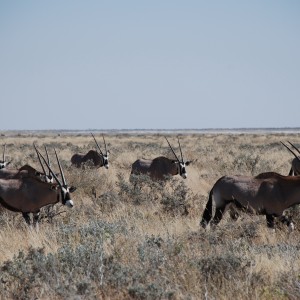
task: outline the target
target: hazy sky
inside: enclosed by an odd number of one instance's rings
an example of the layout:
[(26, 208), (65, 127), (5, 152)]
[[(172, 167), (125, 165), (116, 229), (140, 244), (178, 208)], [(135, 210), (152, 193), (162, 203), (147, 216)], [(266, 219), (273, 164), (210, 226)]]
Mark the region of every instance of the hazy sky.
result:
[(15, 129), (165, 129), (260, 127), (300, 127), (300, 0), (266, 0), (162, 1), (112, 1), (60, 1), (0, 0), (0, 95), (1, 105), (0, 130)]

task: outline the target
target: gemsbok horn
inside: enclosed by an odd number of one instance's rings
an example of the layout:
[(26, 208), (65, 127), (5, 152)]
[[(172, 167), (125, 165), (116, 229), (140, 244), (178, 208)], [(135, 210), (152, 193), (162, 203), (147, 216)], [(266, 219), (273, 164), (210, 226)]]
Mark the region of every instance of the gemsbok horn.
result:
[(40, 154), (34, 143), (34, 147), (39, 161), (43, 171), (43, 173), (37, 172), (36, 171), (36, 175), (40, 177), (41, 179), (42, 180), (48, 183), (53, 183), (53, 176), (51, 174), (50, 169), (51, 167), (50, 160), (46, 146), (45, 145), (45, 150), (47, 158), (49, 169), (49, 171), (48, 176), (43, 164), (41, 160)]
[(3, 169), (7, 167), (11, 162), (12, 161), (6, 161), (5, 158), (6, 144), (4, 144), (3, 154), (3, 158), (1, 162), (0, 160), (0, 169)]
[[(295, 154), (289, 147), (282, 142), (280, 143), (291, 152), (294, 156), (294, 158), (291, 163), (291, 168), (289, 172), (289, 174), (290, 176), (295, 175), (295, 176), (300, 175), (300, 157)], [(300, 152), (298, 148), (290, 142), (287, 142), (297, 151), (300, 155)]]

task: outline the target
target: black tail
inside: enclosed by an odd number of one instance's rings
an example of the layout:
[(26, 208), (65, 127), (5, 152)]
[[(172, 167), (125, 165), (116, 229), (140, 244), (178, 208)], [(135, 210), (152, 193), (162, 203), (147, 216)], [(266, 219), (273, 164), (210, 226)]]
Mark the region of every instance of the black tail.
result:
[(203, 228), (206, 228), (210, 221), (212, 217), (212, 198), (213, 190), (212, 188), (209, 194), (209, 199), (206, 205), (200, 224)]

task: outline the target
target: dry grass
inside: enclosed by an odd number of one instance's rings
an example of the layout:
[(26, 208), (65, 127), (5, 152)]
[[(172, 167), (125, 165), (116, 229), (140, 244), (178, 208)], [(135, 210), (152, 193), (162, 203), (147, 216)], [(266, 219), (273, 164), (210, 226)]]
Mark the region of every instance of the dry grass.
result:
[[(219, 177), (226, 174), (243, 174), (252, 175), (267, 171), (274, 171), (284, 174), (289, 172), (291, 156), (280, 144), (280, 140), (296, 142), (300, 140), (299, 134), (192, 134), (180, 136), (185, 158), (194, 161), (188, 168), (188, 179), (174, 178), (164, 189), (150, 182), (146, 182), (146, 187), (140, 192), (135, 191), (129, 182), (130, 166), (138, 157), (153, 158), (160, 155), (172, 156), (162, 135), (152, 134), (137, 135), (113, 134), (107, 136), (106, 141), (111, 152), (110, 170), (80, 170), (70, 167), (70, 157), (76, 152), (86, 152), (95, 146), (89, 135), (50, 134), (7, 134), (1, 137), (2, 143), (7, 143), (7, 153), (13, 160), (12, 167), (19, 167), (26, 163), (39, 167), (32, 146), (33, 142), (40, 146), (47, 145), (53, 158), (53, 146), (57, 149), (59, 156), (62, 161), (69, 184), (78, 186), (74, 196), (75, 207), (71, 211), (57, 204), (55, 209), (60, 213), (49, 222), (46, 218), (42, 220), (39, 231), (31, 230), (26, 227), (21, 215), (5, 211), (0, 214), (0, 298), (38, 298), (61, 299), (69, 298), (140, 299), (294, 299), (300, 298), (300, 231), (300, 217), (295, 213), (296, 230), (289, 235), (285, 227), (272, 233), (267, 229), (264, 217), (244, 215), (235, 223), (226, 216), (216, 229), (205, 231), (199, 227), (199, 221), (206, 203), (209, 190)], [(175, 207), (179, 200), (187, 207), (189, 214), (185, 215)], [(177, 148), (176, 136), (169, 136), (171, 143)], [(187, 193), (185, 199), (179, 199), (183, 191)]]

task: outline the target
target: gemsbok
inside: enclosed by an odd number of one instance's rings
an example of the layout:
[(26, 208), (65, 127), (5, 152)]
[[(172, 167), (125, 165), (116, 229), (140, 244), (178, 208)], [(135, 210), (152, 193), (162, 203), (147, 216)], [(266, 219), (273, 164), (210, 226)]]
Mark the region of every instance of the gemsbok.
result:
[(41, 177), (42, 173), (41, 173), (34, 168), (27, 164), (18, 169), (7, 169), (5, 168), (0, 170), (0, 179), (14, 179), (28, 176), (35, 177)]
[[(38, 153), (37, 154), (38, 158), (42, 168), (43, 172), (41, 172), (31, 166), (27, 164), (23, 166), (18, 169), (10, 169), (6, 168), (0, 169), (0, 179), (14, 179), (29, 176), (38, 178), (42, 181), (49, 183), (53, 183), (54, 181), (50, 171), (49, 172), (47, 176), (47, 174)], [(46, 147), (45, 147), (49, 166), (51, 167), (50, 161)], [(36, 149), (35, 145), (34, 146)]]
[(90, 150), (87, 154), (74, 154), (71, 158), (71, 162), (75, 167), (79, 168), (90, 162), (93, 167), (98, 168), (102, 167), (104, 166), (107, 170), (109, 167), (109, 156), (110, 152), (107, 148), (106, 143), (104, 137), (104, 135), (102, 135), (104, 143), (105, 149), (105, 153), (103, 153), (96, 139), (92, 133), (91, 133), (98, 149), (99, 149), (99, 152), (94, 150)]
[(33, 213), (33, 225), (37, 226), (39, 218), (39, 213), (41, 208), (50, 204), (54, 204), (60, 202), (70, 208), (74, 205), (70, 194), (77, 189), (74, 187), (69, 187), (67, 183), (59, 160), (56, 151), (55, 152), (56, 157), (60, 171), (62, 183), (58, 178), (39, 151), (37, 150), (52, 175), (58, 184), (52, 184), (44, 182), (35, 177), (28, 176), (12, 179), (0, 179), (0, 204), (5, 208), (11, 211), (17, 212), (21, 212), (27, 224), (31, 225), (30, 213)]
[[(291, 166), (290, 173), (289, 171), (289, 176), (296, 175), (294, 176), (300, 175), (300, 156), (298, 156), (286, 145), (282, 142), (280, 143), (287, 148), (295, 157), (292, 161)], [(300, 150), (295, 146), (292, 143), (288, 142), (296, 151), (300, 154)]]
[(171, 150), (174, 155), (176, 159), (170, 159), (166, 157), (162, 156), (152, 159), (154, 160), (148, 159), (138, 159), (132, 164), (131, 175), (137, 175), (144, 174), (149, 176), (152, 180), (157, 181), (161, 181), (166, 180), (169, 176), (173, 176), (179, 174), (182, 178), (187, 179), (187, 173), (186, 168), (192, 161), (184, 161), (181, 147), (180, 142), (178, 137), (178, 141), (181, 157), (181, 159), (178, 158), (169, 142), (167, 138), (165, 137)]
[[(209, 194), (209, 199), (206, 205), (200, 224), (205, 229), (209, 223), (216, 225), (220, 222), (225, 212), (230, 206), (247, 212), (266, 216), (267, 226), (274, 229), (274, 218), (279, 216), (281, 222), (289, 226), (290, 231), (294, 229), (294, 224), (289, 218), (283, 215), (284, 210), (289, 208), (296, 204), (300, 204), (300, 176), (285, 176), (272, 172), (259, 174), (257, 177), (245, 176), (225, 176), (220, 178), (214, 185)], [(212, 213), (213, 200), (216, 208), (213, 220)]]
[(3, 169), (7, 167), (11, 162), (12, 161), (7, 161), (5, 160), (5, 156), (6, 144), (4, 144), (3, 154), (3, 158), (1, 162), (0, 160), (0, 169)]

